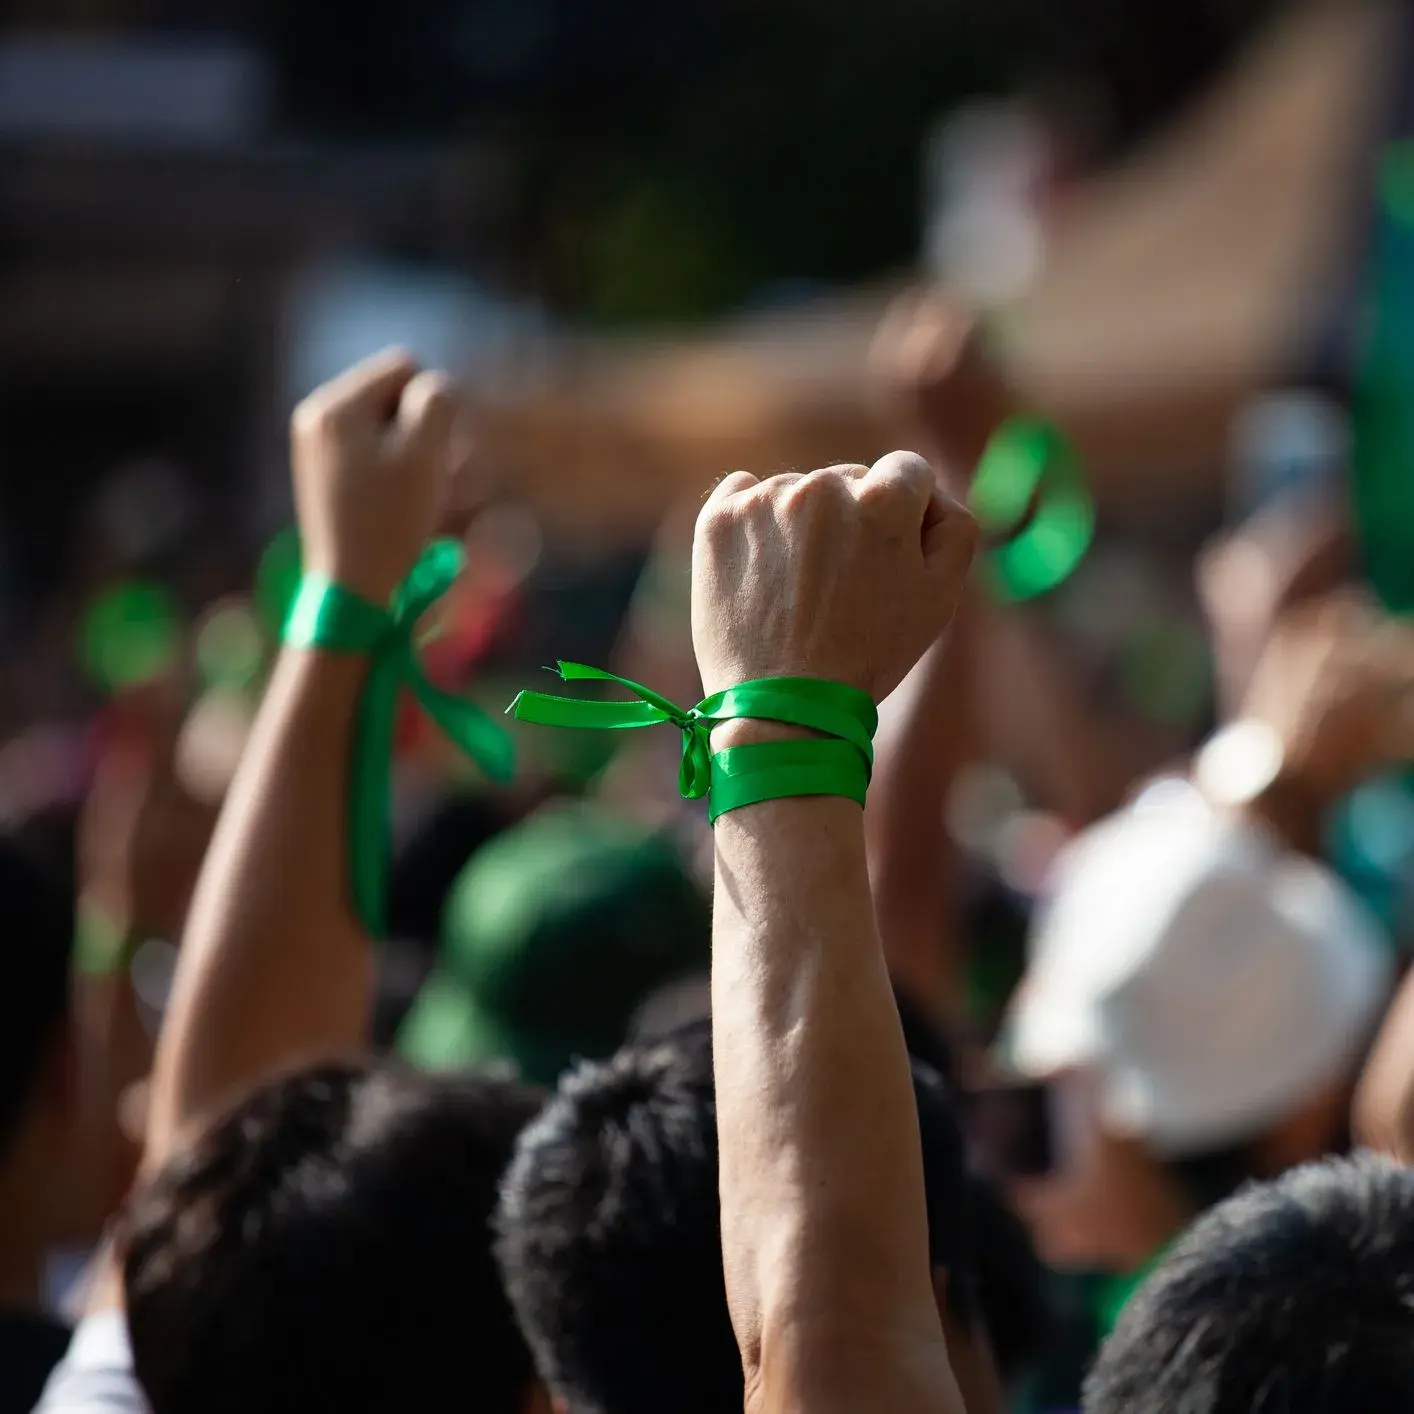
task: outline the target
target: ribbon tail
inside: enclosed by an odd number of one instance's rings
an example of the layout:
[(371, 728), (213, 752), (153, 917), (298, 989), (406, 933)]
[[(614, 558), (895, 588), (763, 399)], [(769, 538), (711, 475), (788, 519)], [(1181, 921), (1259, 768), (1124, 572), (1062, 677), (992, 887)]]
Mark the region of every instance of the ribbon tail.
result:
[(491, 780), (505, 784), (513, 779), (515, 771), (515, 745), (510, 735), (477, 705), (463, 698), (435, 687), (418, 673), (414, 692), (420, 705), (446, 736), (471, 758)]
[(394, 728), (401, 668), (395, 656), (375, 659), (359, 707), (355, 750), (350, 764), (348, 846), (350, 885), (355, 912), (366, 931), (376, 940), (386, 936), (386, 877), (390, 820), (390, 784)]
[(393, 605), (395, 617), (406, 625), (410, 636), (417, 621), (453, 586), (465, 563), (465, 553), (458, 541), (440, 538), (427, 546), (396, 594)]
[(711, 783), (710, 727), (699, 720), (683, 728), (683, 749), (679, 774), (679, 790), (684, 799), (699, 799), (707, 794)]
[(682, 710), (670, 701), (646, 686), (604, 670), (573, 662), (559, 661), (556, 666), (556, 670), (563, 681), (588, 681), (611, 682), (623, 687), (644, 703), (649, 704), (659, 711), (662, 720), (681, 721), (685, 715)]
[(507, 711), (514, 719), (538, 725), (569, 728), (614, 730), (640, 728), (671, 720), (662, 710), (648, 702), (613, 702), (567, 698), (523, 690), (513, 701)]

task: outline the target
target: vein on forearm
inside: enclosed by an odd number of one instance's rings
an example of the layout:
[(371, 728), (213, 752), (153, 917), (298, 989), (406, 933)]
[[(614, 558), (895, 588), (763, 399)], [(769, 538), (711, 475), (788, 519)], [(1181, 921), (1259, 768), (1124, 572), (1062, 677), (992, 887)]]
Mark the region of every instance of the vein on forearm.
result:
[(713, 998), (722, 1171), (723, 1228), (734, 1313), (749, 1327), (766, 1322), (846, 1319), (853, 1307), (875, 1322), (935, 1322), (926, 1256), (927, 1236), (916, 1112), (903, 1042), (873, 918), (858, 808), (847, 801), (798, 799), (771, 803), (719, 819)]

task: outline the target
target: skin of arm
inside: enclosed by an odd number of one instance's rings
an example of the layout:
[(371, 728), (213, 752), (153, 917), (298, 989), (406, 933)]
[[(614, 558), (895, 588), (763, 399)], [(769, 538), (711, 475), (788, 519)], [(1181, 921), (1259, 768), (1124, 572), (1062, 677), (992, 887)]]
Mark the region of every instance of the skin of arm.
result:
[(876, 760), (864, 817), (875, 911), (891, 976), (922, 1006), (959, 1018), (964, 1007), (965, 959), (956, 926), (957, 852), (946, 827), (945, 808), (953, 782), (966, 757), (969, 723), (956, 720), (964, 700), (958, 690), (969, 678), (967, 630), (971, 622), (961, 610), (951, 636), (934, 644), (880, 710), (880, 724), (875, 738)]
[[(346, 789), (351, 742), (367, 664), (360, 656), (286, 649), (277, 663), (198, 879), (153, 1072), (143, 1167), (150, 1172), (168, 1159), (187, 1134), (211, 1118), (245, 1088), (294, 1063), (364, 1045), (373, 968), (367, 939), (353, 915), (347, 878)], [(307, 566), (375, 603), (385, 603), (433, 531), (449, 468), (455, 401), (442, 375), (419, 372), (407, 355), (394, 351), (366, 361), (319, 390), (296, 411), (293, 430), (295, 489)], [(110, 1304), (120, 1293), (110, 1268), (96, 1281), (94, 1305)]]
[(212, 1117), (254, 1080), (306, 1058), (357, 1049), (363, 1042), (373, 976), (370, 948), (349, 906), (346, 847), (346, 781), (351, 738), (367, 666), (362, 658), (286, 649), (275, 667), (241, 765), (238, 769), (198, 882), (157, 1055), (146, 1144), (146, 1164), (161, 1165), (189, 1130)]
[[(713, 991), (723, 1244), (728, 1296), (753, 1414), (821, 1414), (866, 1409), (901, 1414), (946, 1414), (962, 1410), (936, 1309), (929, 1265), (921, 1156), (909, 1069), (870, 898), (862, 811), (844, 798), (800, 798), (758, 803), (717, 820)], [(879, 700), (890, 692), (951, 618), (976, 541), (971, 518), (937, 492), (927, 463), (901, 452), (876, 464), (758, 482), (742, 472), (726, 479), (703, 509), (694, 550), (694, 639), (707, 692), (754, 677), (796, 674), (852, 683)], [(738, 720), (714, 731), (714, 749), (769, 739), (791, 729)]]

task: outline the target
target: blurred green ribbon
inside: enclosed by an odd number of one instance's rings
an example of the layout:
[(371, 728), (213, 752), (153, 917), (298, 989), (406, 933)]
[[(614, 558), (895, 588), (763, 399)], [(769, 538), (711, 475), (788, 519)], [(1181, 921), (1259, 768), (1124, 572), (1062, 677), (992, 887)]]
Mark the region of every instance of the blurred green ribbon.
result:
[(504, 730), (477, 705), (431, 684), (418, 661), (416, 630), (421, 617), (453, 586), (466, 558), (458, 542), (441, 539), (430, 544), (384, 609), (323, 576), (305, 574), (282, 631), (287, 645), (369, 655), (371, 665), (360, 703), (350, 778), (349, 835), (351, 882), (356, 914), (371, 935), (382, 938), (386, 924), (386, 890), (393, 744), (399, 693), (405, 686), (442, 732), (496, 782), (509, 781), (515, 772), (514, 744)]
[[(699, 799), (712, 793), (711, 818), (757, 800), (793, 794), (845, 794), (858, 799), (873, 763), (872, 737), (877, 727), (877, 710), (866, 693), (844, 684), (811, 678), (787, 677), (756, 679), (708, 696), (691, 709), (683, 709), (640, 683), (582, 664), (561, 661), (555, 669), (563, 681), (614, 682), (638, 699), (626, 702), (567, 698), (530, 691), (520, 692), (507, 710), (517, 720), (545, 726), (597, 730), (626, 730), (671, 723), (683, 734), (679, 789), (685, 799)], [(710, 733), (717, 724), (737, 718), (765, 719), (807, 728), (837, 741), (791, 743), (792, 752), (775, 751), (780, 742), (737, 748), (712, 755)], [(765, 765), (771, 770), (772, 794), (745, 798), (766, 786)], [(760, 762), (762, 771), (746, 771), (747, 762)], [(853, 749), (841, 756), (841, 741)], [(791, 789), (811, 781), (813, 789)], [(823, 789), (833, 781), (839, 789)], [(747, 776), (760, 776), (750, 785)]]
[(1059, 586), (1079, 567), (1094, 537), (1095, 507), (1078, 454), (1055, 425), (1035, 417), (1014, 417), (1003, 424), (992, 437), (975, 472), (968, 503), (984, 532), (995, 542), (985, 554), (986, 571), (993, 591), (1006, 602), (1036, 598)]

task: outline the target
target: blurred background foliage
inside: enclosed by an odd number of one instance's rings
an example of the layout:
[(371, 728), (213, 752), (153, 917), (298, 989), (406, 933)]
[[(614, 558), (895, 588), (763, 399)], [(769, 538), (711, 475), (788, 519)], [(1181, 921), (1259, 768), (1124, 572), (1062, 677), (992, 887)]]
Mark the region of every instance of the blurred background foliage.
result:
[(404, 0), (395, 25), (382, 4), (345, 0), (335, 25), (322, 4), (284, 4), (271, 13), (273, 47), (281, 58), (284, 118), (292, 130), (309, 134), (419, 138), (451, 134), (488, 142), (506, 164), (516, 200), (502, 243), (505, 277), (562, 312), (612, 326), (697, 319), (822, 283), (851, 281), (899, 266), (917, 252), (920, 200), (917, 154), (930, 122), (962, 98), (1021, 88), (1054, 96), (1075, 124), (1084, 158), (1111, 157), (1170, 117), (1276, 6), (1275, 0), (993, 0), (871, 0), (685, 0), (667, 7), (644, 0), (517, 0)]

